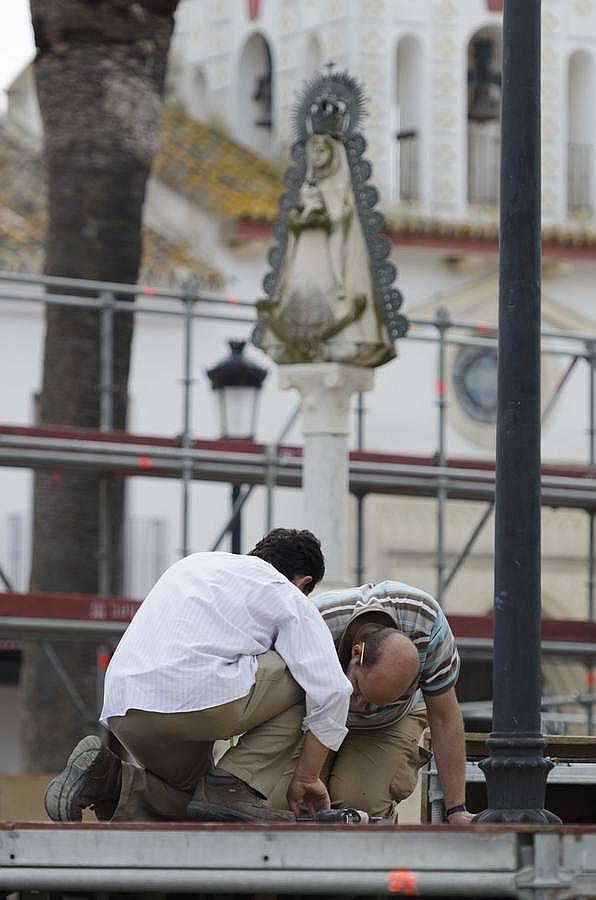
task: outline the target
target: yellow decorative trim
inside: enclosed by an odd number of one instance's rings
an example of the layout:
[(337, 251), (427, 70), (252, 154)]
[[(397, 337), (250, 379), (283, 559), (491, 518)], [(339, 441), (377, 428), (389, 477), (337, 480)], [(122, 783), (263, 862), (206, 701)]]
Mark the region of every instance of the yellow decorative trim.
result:
[(172, 106), (165, 109), (162, 116), (161, 147), (154, 161), (153, 173), (162, 181), (202, 207), (225, 217), (271, 222), (276, 218), (279, 198), (284, 191), (281, 170), (250, 151), (240, 146), (222, 134), (189, 118), (180, 106)]

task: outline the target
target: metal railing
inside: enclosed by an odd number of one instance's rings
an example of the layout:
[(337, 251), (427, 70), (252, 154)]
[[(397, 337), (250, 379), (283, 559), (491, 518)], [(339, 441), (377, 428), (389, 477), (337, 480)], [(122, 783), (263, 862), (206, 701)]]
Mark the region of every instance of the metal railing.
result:
[[(168, 564), (166, 545), (167, 523), (166, 518), (149, 515), (124, 519), (123, 586), (123, 596), (134, 597), (145, 596)], [(29, 580), (31, 549), (31, 524), (28, 516), (20, 512), (0, 515), (0, 570), (4, 572), (5, 578), (15, 591), (27, 592)]]
[[(111, 362), (112, 358), (112, 330), (109, 324), (115, 311), (122, 311), (137, 317), (143, 315), (177, 317), (182, 326), (181, 394), (182, 423), (179, 433), (179, 453), (190, 450), (193, 429), (191, 415), (194, 382), (192, 376), (193, 336), (192, 324), (198, 319), (219, 320), (250, 327), (254, 322), (254, 304), (250, 301), (227, 300), (219, 297), (209, 297), (189, 291), (158, 291), (141, 287), (0, 273), (0, 301), (18, 300), (20, 304), (57, 304), (96, 308), (104, 326), (101, 331), (100, 416), (100, 431), (112, 430), (111, 398), (112, 394)], [(440, 468), (444, 467), (446, 457), (447, 399), (445, 388), (448, 378), (447, 348), (475, 347), (493, 353), (496, 347), (495, 330), (482, 323), (452, 320), (444, 309), (433, 319), (412, 318), (408, 341), (437, 345), (438, 355), (438, 436), (436, 456)], [(596, 336), (565, 332), (543, 331), (543, 353), (571, 360), (545, 410), (545, 416), (558, 399), (567, 381), (569, 372), (581, 359), (588, 362), (591, 397), (594, 390), (593, 371)], [(11, 283), (35, 286), (51, 286), (54, 292), (60, 285), (69, 290), (79, 288), (98, 292), (96, 298), (17, 291), (12, 288)], [(586, 464), (593, 466), (596, 459), (594, 428), (595, 405), (592, 401), (588, 433), (589, 439)], [(359, 424), (359, 448), (364, 449), (365, 438), (362, 425), (365, 414), (364, 407), (360, 401), (357, 411)], [(182, 515), (182, 552), (188, 549), (188, 508)], [(293, 408), (288, 425), (284, 425), (277, 442), (281, 443), (299, 412)], [(115, 294), (137, 294), (136, 304), (115, 299)]]
[(419, 154), (420, 142), (418, 133), (412, 130), (398, 132), (396, 136), (397, 143), (396, 158), (396, 180), (399, 186), (399, 200), (406, 202), (414, 202), (420, 200), (419, 173)]
[[(100, 431), (109, 432), (112, 428), (112, 317), (117, 310), (138, 317), (145, 314), (178, 318), (182, 328), (181, 391), (181, 427), (178, 435), (177, 466), (186, 458), (187, 466), (182, 465), (182, 503), (180, 552), (186, 555), (189, 551), (190, 484), (193, 478), (192, 424), (191, 413), (194, 384), (192, 376), (193, 342), (193, 323), (199, 319), (224, 321), (249, 327), (254, 323), (254, 304), (250, 301), (241, 301), (203, 295), (192, 291), (162, 291), (134, 286), (0, 273), (0, 301), (18, 300), (19, 304), (56, 304), (95, 308), (102, 323), (99, 390), (100, 398)], [(412, 318), (408, 341), (437, 345), (437, 442), (435, 455), (438, 473), (447, 471), (447, 385), (449, 378), (448, 348), (477, 348), (494, 354), (496, 343), (495, 330), (484, 324), (452, 320), (444, 309), (433, 319)], [(546, 416), (560, 397), (572, 371), (580, 361), (586, 362), (589, 381), (590, 411), (586, 465), (593, 467), (596, 463), (595, 422), (596, 410), (595, 363), (596, 335), (543, 331), (543, 352), (569, 361), (544, 410)], [(441, 486), (441, 478), (437, 475), (437, 596), (441, 600), (492, 512), (492, 502), (483, 514), (451, 569), (447, 572), (447, 555), (445, 545), (445, 508), (448, 484)], [(300, 412), (297, 406), (292, 410), (277, 439), (265, 449), (272, 463), (268, 477), (267, 528), (271, 526), (277, 450)], [(250, 485), (241, 494), (215, 545), (219, 546), (237, 513), (250, 495)], [(362, 398), (358, 398), (356, 410), (358, 425), (358, 449), (365, 449), (364, 423), (365, 411)], [(591, 619), (595, 613), (593, 559), (590, 564), (588, 613)], [(84, 289), (87, 296), (38, 292), (44, 285), (58, 291), (61, 286), (66, 290)], [(37, 454), (38, 460), (57, 451), (40, 441)], [(121, 294), (137, 295), (136, 304), (116, 299)], [(357, 568), (363, 571), (363, 561), (360, 557)], [(583, 505), (579, 494), (575, 506)], [(97, 297), (89, 297), (89, 291), (96, 291)], [(592, 548), (596, 541), (596, 534), (591, 540)]]
[(469, 127), (468, 134), (468, 202), (473, 205), (488, 206), (497, 206), (499, 201), (500, 145), (500, 137), (494, 133), (483, 133)]

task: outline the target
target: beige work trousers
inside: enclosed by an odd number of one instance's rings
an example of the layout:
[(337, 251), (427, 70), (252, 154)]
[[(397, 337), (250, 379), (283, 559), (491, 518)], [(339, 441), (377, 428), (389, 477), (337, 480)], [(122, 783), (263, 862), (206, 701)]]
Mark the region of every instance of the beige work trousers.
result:
[[(247, 696), (219, 707), (192, 712), (164, 713), (130, 710), (123, 716), (109, 719), (110, 728), (139, 764), (123, 763), (121, 797), (112, 821), (185, 820), (186, 806), (192, 798), (198, 781), (213, 765), (213, 742), (241, 734), (237, 744), (228, 750), (218, 764), (225, 771), (238, 777), (265, 796), (272, 807), (287, 808), (286, 793), (302, 744), (302, 723), (305, 713), (304, 692), (291, 676), (282, 660), (274, 651), (259, 656), (255, 684)], [(366, 810), (370, 815), (396, 818), (396, 804), (414, 791), (420, 766), (429, 758), (418, 742), (426, 725), (426, 713), (413, 713), (385, 728), (351, 731), (337, 753), (331, 753), (322, 775), (328, 786), (333, 806), (337, 808), (350, 806)]]
[(110, 717), (109, 728), (139, 764), (123, 763), (121, 796), (112, 821), (136, 821), (185, 820), (187, 803), (192, 799), (197, 783), (213, 764), (213, 743), (241, 734), (238, 744), (226, 753), (226, 770), (237, 775), (265, 796), (269, 796), (276, 782), (278, 766), (288, 767), (302, 739), (301, 725), (305, 714), (304, 692), (294, 680), (279, 655), (271, 651), (259, 656), (255, 683), (247, 696), (221, 706), (197, 711), (174, 713), (150, 712), (131, 708), (124, 716)]
[[(406, 799), (415, 789), (420, 768), (427, 762), (431, 754), (418, 744), (427, 724), (426, 710), (421, 710), (408, 715), (399, 721), (383, 727), (374, 729), (351, 730), (337, 753), (330, 754), (321, 776), (327, 785), (333, 808), (352, 807), (366, 811), (372, 816), (378, 816), (397, 821), (397, 806), (400, 801)], [(280, 770), (276, 788), (268, 797), (269, 805), (278, 808), (287, 808), (285, 796), (296, 760), (290, 760), (290, 766)]]

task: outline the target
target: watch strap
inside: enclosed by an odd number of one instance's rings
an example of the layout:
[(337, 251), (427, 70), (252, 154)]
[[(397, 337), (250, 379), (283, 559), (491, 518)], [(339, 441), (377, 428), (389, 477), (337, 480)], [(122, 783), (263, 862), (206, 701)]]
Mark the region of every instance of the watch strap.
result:
[(453, 814), (459, 812), (466, 812), (467, 810), (465, 804), (459, 804), (450, 808), (445, 811), (445, 817), (446, 819)]

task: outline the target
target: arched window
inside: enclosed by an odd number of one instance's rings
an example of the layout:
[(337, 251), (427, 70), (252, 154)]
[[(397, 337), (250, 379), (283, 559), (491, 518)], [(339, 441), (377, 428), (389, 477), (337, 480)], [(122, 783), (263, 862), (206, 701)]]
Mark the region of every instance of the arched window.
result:
[(304, 74), (305, 78), (310, 78), (316, 71), (320, 70), (322, 63), (322, 52), (320, 42), (316, 35), (312, 34), (307, 36), (305, 51), (305, 63)]
[(568, 136), (567, 159), (567, 207), (569, 215), (591, 215), (593, 210), (593, 182), (594, 94), (594, 73), (593, 60), (587, 52), (579, 51), (572, 55), (569, 62), (568, 79)]
[(273, 125), (273, 108), (272, 99), (273, 83), (272, 60), (269, 44), (261, 34), (253, 34), (247, 41), (241, 54), (238, 72), (238, 89), (237, 94), (239, 134), (243, 142), (258, 152), (267, 154), (270, 150)]
[(421, 115), (423, 104), (420, 103), (420, 86), (422, 82), (422, 53), (420, 43), (416, 37), (406, 36), (399, 41), (397, 48), (396, 73), (396, 93), (392, 129), (395, 139), (395, 157), (392, 176), (392, 198), (407, 202), (417, 202), (420, 198), (420, 169)]
[(468, 46), (467, 71), (468, 91), (467, 116), (468, 128), (468, 202), (475, 205), (493, 206), (498, 204), (499, 180), (500, 133), (499, 125), (501, 85), (501, 33), (499, 28), (491, 26), (479, 30), (471, 39)]

